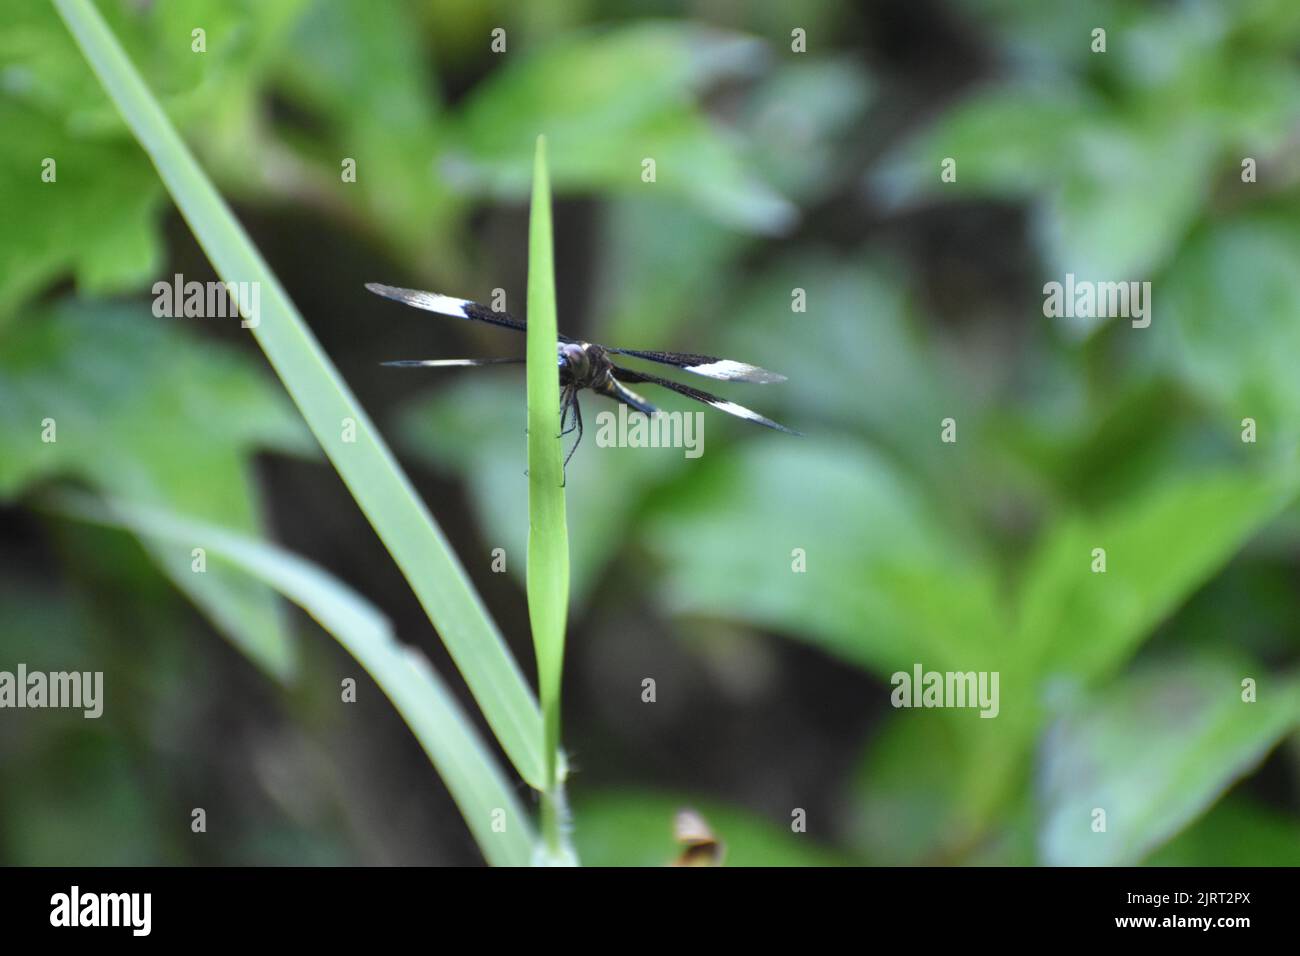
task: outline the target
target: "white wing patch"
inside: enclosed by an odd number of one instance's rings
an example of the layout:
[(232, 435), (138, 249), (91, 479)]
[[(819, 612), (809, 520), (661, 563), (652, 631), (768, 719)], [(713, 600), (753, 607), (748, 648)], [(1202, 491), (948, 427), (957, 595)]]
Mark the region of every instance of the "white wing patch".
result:
[(525, 360), (521, 358), (467, 358), (465, 359), (424, 360), (398, 360), (383, 362), (382, 365), (393, 367), (474, 367), (501, 364), (522, 364)]
[(798, 432), (777, 423), (743, 406), (732, 402), (719, 399), (708, 403), (715, 408), (739, 418), (757, 423), (774, 429), (792, 434), (799, 434)]
[(738, 417), (753, 421), (765, 421), (764, 417), (749, 409), (732, 402), (726, 401), (718, 401), (711, 404), (718, 409)]
[(388, 366), (403, 367), (444, 367), (477, 366), (485, 364), (483, 360), (469, 359), (450, 359), (446, 360), (398, 360), (381, 363)]
[(723, 359), (711, 363), (684, 367), (687, 371), (719, 380), (742, 380), (761, 383), (773, 383), (785, 380), (785, 376), (745, 363)]
[(425, 291), (400, 288), (374, 283), (368, 283), (365, 288), (381, 296), (425, 310), (461, 318), (469, 318), (466, 307), (472, 304), (469, 300), (459, 299)]

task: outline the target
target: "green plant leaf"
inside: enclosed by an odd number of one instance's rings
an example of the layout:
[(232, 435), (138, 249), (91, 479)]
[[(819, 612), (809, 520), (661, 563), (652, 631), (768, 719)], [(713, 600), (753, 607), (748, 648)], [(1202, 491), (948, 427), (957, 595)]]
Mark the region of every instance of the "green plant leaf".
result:
[(536, 788), (543, 784), (541, 719), (535, 700), (501, 636), (441, 532), (375, 428), (295, 310), (294, 306), (173, 128), (93, 6), (85, 0), (56, 0), (56, 5), (95, 72), (149, 156), (221, 279), (229, 283), (252, 282), (261, 288), (261, 315), (252, 332), (319, 442), (419, 598), (493, 730), (521, 776)]
[(1243, 795), (1233, 793), (1218, 803), (1210, 812), (1151, 855), (1145, 862), (1152, 866), (1279, 866), (1294, 867), (1300, 859), (1300, 825), (1293, 816), (1257, 805)]
[[(952, 487), (955, 470), (961, 472), (963, 485), (974, 477), (962, 445), (915, 440), (919, 434), (937, 431), (943, 418), (961, 409), (963, 435), (977, 428), (979, 384), (961, 379), (961, 367), (946, 361), (935, 337), (918, 318), (900, 281), (898, 264), (860, 251), (837, 259), (821, 251), (778, 260), (724, 299), (735, 302), (736, 319), (710, 354), (734, 355), (784, 373), (790, 380), (754, 395), (766, 411), (784, 423), (824, 435), (831, 427), (863, 431), (907, 466), (934, 477), (929, 489), (940, 494)], [(797, 314), (798, 335), (791, 335), (791, 293), (792, 289), (804, 289), (806, 313)], [(868, 350), (857, 347), (864, 329), (861, 304), (870, 303), (868, 327), (872, 345)], [(951, 496), (965, 503), (969, 490)]]
[[(0, 230), (0, 256), (6, 264), (0, 275), (0, 315), (12, 313), (19, 303), (62, 274), (71, 273), (83, 295), (109, 294), (138, 287), (161, 269), (162, 251), (157, 235), (163, 199), (162, 190), (134, 144), (76, 135), (50, 117), (0, 95), (0, 129), (4, 147), (0, 152), (0, 175), (6, 183), (5, 212), (11, 223), (24, 223)], [(45, 161), (53, 160), (54, 182), (42, 181)]]
[[(586, 34), (507, 63), (466, 104), (448, 141), (456, 145), (442, 156), (442, 173), (466, 187), (500, 197), (520, 197), (527, 189), (532, 159), (517, 133), (522, 128), (542, 129), (554, 156), (555, 189), (662, 189), (684, 197), (719, 221), (754, 232), (783, 232), (797, 218), (794, 206), (759, 179), (732, 138), (717, 131), (691, 102), (694, 91), (722, 76), (752, 73), (760, 65), (763, 46), (750, 37), (669, 23), (647, 23)], [(643, 159), (656, 162), (654, 185), (642, 181)]]
[[(1086, 99), (1072, 89), (1058, 86), (1015, 85), (979, 90), (944, 113), (932, 125), (922, 129), (888, 152), (870, 173), (868, 181), (877, 200), (890, 208), (903, 208), (951, 190), (957, 196), (988, 195), (1011, 198), (1024, 198), (1044, 184), (1059, 153), (1062, 134), (1073, 133), (1086, 107)], [(942, 162), (948, 158), (957, 159), (956, 178), (951, 184), (941, 181)]]
[[(1193, 476), (1165, 475), (1122, 501), (1095, 514), (1066, 516), (1055, 521), (1028, 565), (1021, 594), (1018, 645), (1046, 673), (1062, 673), (1089, 680), (1116, 667), (1137, 649), (1143, 639), (1242, 547), (1295, 497), (1295, 480), (1287, 475), (1222, 471)], [(1105, 548), (1106, 572), (1091, 571), (1094, 548)]]
[[(277, 87), (320, 127), (319, 135), (308, 138), (293, 129), (282, 131), (287, 146), (317, 179), (317, 194), (306, 198), (318, 204), (345, 204), (357, 221), (374, 222), (394, 253), (417, 269), (437, 261), (444, 272), (458, 242), (448, 240), (458, 231), (447, 228), (450, 211), (459, 204), (440, 177), (431, 174), (429, 158), (441, 149), (440, 113), (420, 32), (413, 28), (414, 11), (402, 4), (359, 4), (351, 0), (316, 0), (310, 16), (301, 18), (277, 65)], [(356, 161), (356, 178), (339, 191), (341, 156)]]
[[(923, 197), (984, 195), (1033, 200), (1033, 230), (1052, 277), (1062, 281), (1066, 271), (1093, 281), (1147, 275), (1164, 263), (1194, 221), (1212, 177), (1216, 144), (1212, 129), (1173, 110), (1153, 115), (1106, 109), (1086, 93), (1060, 81), (1048, 89), (1027, 83), (980, 91), (887, 157), (871, 178), (873, 193), (890, 206), (908, 205)], [(956, 159), (956, 181), (941, 181), (941, 163)]]
[[(854, 781), (852, 842), (872, 865), (945, 865), (970, 861), (971, 853), (983, 853), (990, 863), (1033, 863), (1033, 827), (1027, 824), (1020, 826), (1012, 806), (1028, 777), (1019, 736), (1003, 731), (1007, 704), (1003, 690), (1003, 714), (992, 720), (981, 719), (976, 713), (945, 710), (899, 710), (887, 718), (869, 746)], [(997, 781), (1000, 800), (991, 821), (980, 804), (993, 789), (985, 785), (990, 774), (1005, 775), (1010, 770), (1015, 776)]]
[[(693, 478), (649, 517), (646, 538), (665, 572), (665, 608), (680, 613), (716, 615), (772, 629), (815, 644), (844, 659), (886, 676), (920, 661), (928, 669), (994, 669), (1005, 618), (992, 568), (968, 533), (948, 521), (904, 473), (885, 458), (844, 441), (761, 432), (725, 455), (703, 456)], [(795, 548), (804, 551), (807, 571), (795, 572)], [(944, 600), (934, 600), (935, 581), (943, 581)]]
[(1300, 247), (1295, 207), (1241, 215), (1207, 226), (1194, 236), (1162, 285), (1161, 309), (1166, 330), (1157, 342), (1170, 365), (1203, 394), (1225, 410), (1234, 425), (1246, 416), (1256, 419), (1260, 433), (1260, 450), (1293, 445), (1300, 413), (1300, 379), (1290, 358), (1300, 347), (1300, 329), (1294, 319), (1300, 307), (1300, 279), (1294, 266)]
[(537, 661), (544, 730), (545, 787), (543, 795), (543, 834), (547, 852), (555, 863), (565, 859), (562, 778), (560, 774), (560, 700), (569, 586), (569, 563), (561, 437), (557, 436), (560, 418), (560, 391), (557, 370), (557, 329), (550, 190), (545, 137), (537, 137), (533, 191), (530, 211), (526, 372), (528, 402), (529, 528), (527, 555), (527, 588), (529, 615)]
[[(127, 501), (159, 504), (251, 534), (261, 527), (259, 499), (251, 474), (251, 457), (262, 448), (297, 454), (313, 454), (315, 445), (289, 403), (245, 357), (215, 342), (204, 342), (177, 327), (187, 319), (154, 318), (143, 305), (109, 305), (71, 301), (30, 313), (26, 321), (0, 329), (0, 499), (13, 500), (41, 484), (69, 477)], [(188, 552), (162, 551), (145, 538), (146, 549), (175, 585), (189, 596), (225, 636), (267, 672), (282, 679), (290, 675), (295, 655), (277, 597), (263, 584), (218, 568), (194, 574)], [(42, 441), (45, 421), (51, 422), (53, 441)]]
[[(1230, 784), (1254, 768), (1283, 735), (1300, 725), (1300, 679), (1268, 674), (1256, 666), (1220, 658), (1200, 658), (1152, 663), (1093, 693), (1061, 703), (1061, 715), (1042, 740), (1039, 787), (1043, 813), (1039, 842), (1042, 862), (1052, 865), (1132, 865), (1166, 841), (1208, 808)], [(1249, 677), (1257, 681), (1258, 702), (1243, 702), (1242, 680)], [(1106, 811), (1106, 832), (1093, 832), (1095, 809)]]
[(398, 643), (386, 618), (369, 602), (315, 565), (269, 543), (230, 530), (150, 508), (118, 503), (104, 504), (82, 495), (62, 494), (48, 500), (53, 510), (83, 520), (128, 529), (141, 536), (165, 542), (185, 555), (196, 541), (243, 572), (264, 582), (301, 607), (327, 631), (366, 669), (416, 736), (448, 788), (486, 859), (493, 865), (528, 865), (535, 847), (531, 824), (508, 781), (467, 717), (422, 653)]
[[(70, 272), (83, 295), (110, 294), (136, 288), (158, 273), (162, 260), (161, 225), (165, 195), (145, 155), (133, 141), (48, 0), (13, 0), (6, 6), (6, 30), (0, 44), (0, 178), (6, 182), (5, 211), (7, 221), (23, 227), (0, 230), (0, 318), (38, 289)], [(103, 13), (180, 125), (192, 128), (208, 146), (237, 150), (245, 179), (249, 163), (249, 137), (244, 134), (256, 109), (251, 91), (264, 63), (283, 54), (283, 33), (305, 0), (268, 4), (201, 0), (182, 3), (104, 5)], [(191, 31), (199, 24), (207, 31), (208, 52), (192, 53)], [(46, 159), (54, 160), (52, 183), (42, 179)]]

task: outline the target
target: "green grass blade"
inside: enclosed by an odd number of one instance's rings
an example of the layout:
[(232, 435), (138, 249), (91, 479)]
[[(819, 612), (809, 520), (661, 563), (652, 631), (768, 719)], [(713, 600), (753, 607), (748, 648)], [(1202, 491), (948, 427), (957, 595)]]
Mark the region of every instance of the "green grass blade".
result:
[(543, 838), (550, 863), (571, 860), (564, 836), (565, 818), (563, 783), (560, 773), (560, 698), (569, 587), (569, 559), (564, 490), (563, 443), (559, 437), (560, 393), (557, 370), (557, 313), (554, 273), (550, 191), (544, 137), (537, 137), (530, 216), (527, 304), (527, 362), (529, 510), (527, 589), (529, 614), (537, 661), (545, 740), (544, 746), (546, 782), (542, 805)]
[(203, 546), (212, 558), (222, 559), (272, 587), (306, 611), (364, 667), (410, 727), (449, 790), (487, 861), (494, 865), (529, 865), (536, 841), (528, 816), (490, 751), (451, 694), (422, 654), (398, 643), (386, 618), (369, 602), (317, 566), (266, 541), (160, 510), (121, 503), (107, 505), (87, 495), (65, 494), (48, 497), (45, 504), (56, 512), (99, 524), (121, 528), (160, 543), (181, 548), (187, 556), (192, 547)]
[[(261, 296), (260, 321), (252, 331), (304, 418), (420, 600), (497, 737), (521, 776), (535, 788), (544, 787), (543, 730), (536, 700), (446, 540), (383, 441), (257, 251), (163, 113), (94, 6), (86, 0), (55, 0), (55, 4), (96, 75), (158, 170), (162, 180), (218, 274), (226, 283), (257, 282)], [(355, 425), (355, 441), (342, 440), (348, 422)]]

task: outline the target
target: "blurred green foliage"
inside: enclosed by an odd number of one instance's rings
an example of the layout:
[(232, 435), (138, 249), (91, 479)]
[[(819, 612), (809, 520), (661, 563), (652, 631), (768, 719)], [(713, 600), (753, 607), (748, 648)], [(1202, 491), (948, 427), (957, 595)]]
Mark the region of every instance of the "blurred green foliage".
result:
[[(34, 310), (6, 331), (0, 362), (0, 494), (11, 498), (58, 478), (83, 482), (113, 497), (155, 503), (192, 516), (218, 519), (231, 529), (250, 530), (261, 525), (260, 510), (246, 459), (259, 447), (300, 454), (312, 448), (306, 429), (284, 397), (228, 347), (205, 346), (165, 323), (142, 321), (140, 308), (67, 301), (53, 309)], [(243, 650), (275, 676), (289, 676), (294, 653), (279, 606), (269, 590), (228, 569), (216, 565), (203, 575), (192, 574), (190, 553), (173, 548), (150, 547), (160, 567)], [(32, 424), (50, 420), (53, 441), (33, 440)]]
[[(365, 275), (326, 242), (283, 253), (356, 280), (387, 279), (484, 299), (498, 286), (522, 304), (523, 202), (536, 133), (547, 133), (559, 210), (561, 328), (600, 341), (727, 354), (787, 373), (789, 383), (730, 395), (808, 433), (797, 441), (711, 416), (704, 457), (585, 445), (568, 470), (577, 666), (613, 630), (681, 644), (699, 666), (744, 673), (770, 633), (811, 647), (863, 677), (862, 725), (802, 746), (855, 754), (836, 774), (832, 817), (795, 836), (756, 780), (733, 801), (676, 780), (603, 776), (598, 756), (632, 745), (566, 715), (578, 851), (587, 863), (660, 863), (672, 858), (671, 811), (684, 802), (701, 808), (737, 863), (1300, 863), (1296, 590), (1300, 323), (1299, 8), (1287, 1), (1056, 4), (986, 0), (935, 5), (979, 51), (979, 70), (927, 92), (880, 38), (899, 35), (884, 9), (814, 3), (796, 19), (775, 2), (692, 21), (676, 3), (652, 4), (645, 20), (599, 2), (548, 3), (521, 14), (504, 4), (101, 0), (99, 5), (225, 194), (249, 215), (306, 217), (305, 235), (358, 237), (389, 260), (390, 276)], [(43, 487), (58, 481), (270, 535), (253, 453), (312, 455), (305, 431), (237, 331), (150, 315), (147, 288), (185, 254), (169, 236), (162, 190), (45, 0), (14, 0), (0, 56), (0, 496), (15, 514)], [(5, 862), (133, 862), (195, 859), (154, 815), (138, 765), (162, 747), (137, 725), (175, 717), (180, 689), (202, 679), (169, 651), (185, 617), (122, 539), (40, 518), (58, 580), (0, 590), (4, 662), (94, 654), (112, 632), (139, 632), (168, 691), (143, 686), (131, 718), (88, 729), (76, 720), (1, 743)], [(526, 522), (523, 376), (488, 372), (408, 383), (384, 419), (398, 445), (471, 504), (477, 543), (522, 556)], [(290, 674), (294, 626), (262, 584), (224, 568), (198, 588), (145, 537), (145, 552), (222, 633), (271, 674)], [(889, 675), (919, 662), (928, 669), (1001, 671), (1001, 715), (889, 709)], [(329, 862), (350, 858), (329, 811), (283, 799), (288, 827), (249, 825), (224, 860)], [(1041, 286), (1064, 276), (1153, 282), (1153, 324), (1042, 318)], [(523, 344), (402, 316), (428, 358)], [(359, 293), (318, 316), (327, 330), (365, 306)], [(329, 340), (370, 355), (371, 324)], [(781, 677), (762, 706), (780, 711), (798, 675)], [(793, 748), (773, 748), (771, 773), (784, 781)], [(789, 52), (791, 25), (808, 29), (809, 53)], [(309, 724), (322, 706), (297, 690), (300, 719)], [(1092, 547), (1107, 548), (1107, 574), (1089, 574)], [(59, 444), (38, 441), (44, 417), (58, 419)], [(508, 52), (490, 53), (490, 30), (507, 26)], [(1107, 26), (1108, 52), (1090, 53), (1090, 30)], [(938, 441), (945, 416), (958, 419), (957, 444)], [(1259, 703), (1240, 702), (1242, 678), (1258, 680)], [(207, 28), (207, 54), (190, 52), (193, 26)], [(791, 549), (806, 549), (808, 573), (791, 574)], [(1092, 808), (1107, 808), (1108, 833), (1091, 832)], [(342, 158), (357, 160), (357, 183), (339, 181)], [(657, 183), (640, 181), (642, 158), (656, 158)], [(1242, 158), (1258, 161), (1258, 182), (1241, 182)], [(943, 158), (957, 159), (957, 182), (940, 182)], [(1257, 421), (1258, 443), (1239, 440), (1245, 417)], [(57, 159), (57, 183), (40, 181), (44, 158)], [(100, 606), (105, 580), (121, 590), (110, 610)], [(794, 288), (807, 290), (807, 313), (791, 313)], [(131, 855), (104, 831), (134, 834)]]

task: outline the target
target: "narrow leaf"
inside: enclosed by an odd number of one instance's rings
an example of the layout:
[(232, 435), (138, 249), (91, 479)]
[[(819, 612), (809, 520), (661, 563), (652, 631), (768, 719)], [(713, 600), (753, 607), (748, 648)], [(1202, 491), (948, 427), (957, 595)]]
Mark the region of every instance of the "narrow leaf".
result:
[[(98, 77), (158, 170), (163, 181), (219, 276), (228, 283), (250, 282), (260, 288), (261, 310), (252, 332), (341, 477), (418, 596), (489, 723), (521, 776), (535, 788), (543, 785), (541, 718), (531, 691), (454, 553), (374, 426), (326, 356), (250, 240), (189, 152), (93, 5), (85, 0), (55, 0), (56, 6)], [(354, 441), (342, 440), (349, 423), (355, 428)]]
[(121, 528), (188, 556), (189, 548), (201, 544), (213, 558), (224, 560), (275, 589), (306, 611), (366, 669), (412, 730), (445, 783), (488, 862), (494, 865), (528, 865), (535, 841), (530, 822), (514, 791), (469, 719), (423, 655), (395, 640), (389, 621), (364, 598), (315, 565), (266, 541), (156, 509), (116, 502), (110, 506), (86, 495), (62, 494), (46, 500), (55, 511), (98, 524)]
[(560, 738), (560, 695), (569, 585), (569, 563), (560, 431), (560, 393), (557, 366), (557, 327), (550, 197), (544, 137), (537, 138), (529, 238), (527, 364), (529, 495), (529, 532), (527, 562), (527, 595), (539, 677), (539, 688), (545, 732), (546, 787), (543, 808), (543, 835), (551, 852), (560, 852), (563, 807), (558, 770)]

